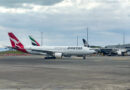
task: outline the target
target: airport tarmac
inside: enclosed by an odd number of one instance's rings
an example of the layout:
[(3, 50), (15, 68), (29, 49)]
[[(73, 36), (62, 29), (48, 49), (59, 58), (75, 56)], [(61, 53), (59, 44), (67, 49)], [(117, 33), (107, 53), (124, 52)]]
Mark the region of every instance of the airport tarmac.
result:
[(81, 59), (82, 58), (78, 58), (72, 57), (74, 58), (68, 58), (52, 60), (46, 60), (41, 56), (0, 56), (0, 90), (51, 90), (130, 90), (130, 57), (87, 57), (86, 61)]

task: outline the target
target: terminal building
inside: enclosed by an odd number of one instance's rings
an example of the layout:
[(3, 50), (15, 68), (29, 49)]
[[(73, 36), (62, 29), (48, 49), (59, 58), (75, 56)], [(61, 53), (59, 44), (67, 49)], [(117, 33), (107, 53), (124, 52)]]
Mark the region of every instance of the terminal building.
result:
[(130, 55), (130, 44), (124, 44), (120, 45), (109, 45), (104, 47), (106, 48), (101, 48), (99, 51), (99, 53), (102, 53), (104, 55), (111, 56), (120, 55), (118, 56)]
[(127, 49), (127, 51), (130, 51), (130, 44), (124, 44), (122, 45), (111, 45), (105, 46), (105, 48), (110, 49)]
[(125, 54), (130, 55), (130, 44), (123, 44), (121, 45), (111, 45), (105, 46), (105, 49), (113, 49), (111, 50), (117, 49), (117, 52), (122, 53), (127, 53)]

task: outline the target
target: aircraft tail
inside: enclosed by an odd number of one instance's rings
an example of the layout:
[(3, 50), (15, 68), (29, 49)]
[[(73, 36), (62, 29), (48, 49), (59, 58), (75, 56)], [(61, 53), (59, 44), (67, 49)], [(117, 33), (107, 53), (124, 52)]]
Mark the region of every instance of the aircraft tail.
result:
[(24, 49), (24, 45), (18, 40), (18, 38), (11, 32), (8, 33), (12, 47), (13, 48), (23, 52), (27, 52), (26, 53), (28, 52)]
[(40, 46), (40, 44), (31, 36), (29, 36), (30, 39), (33, 46)]
[(85, 47), (89, 47), (89, 45), (87, 41), (83, 38), (82, 41), (83, 39), (83, 43)]

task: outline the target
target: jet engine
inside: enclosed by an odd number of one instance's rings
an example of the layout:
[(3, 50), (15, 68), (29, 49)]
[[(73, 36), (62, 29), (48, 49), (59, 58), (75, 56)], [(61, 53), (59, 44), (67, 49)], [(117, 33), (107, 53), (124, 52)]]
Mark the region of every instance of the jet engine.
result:
[(54, 53), (54, 57), (58, 58), (62, 58), (62, 53)]
[(125, 53), (128, 51), (125, 49), (118, 49), (117, 51), (117, 55), (122, 56), (124, 56), (124, 52)]

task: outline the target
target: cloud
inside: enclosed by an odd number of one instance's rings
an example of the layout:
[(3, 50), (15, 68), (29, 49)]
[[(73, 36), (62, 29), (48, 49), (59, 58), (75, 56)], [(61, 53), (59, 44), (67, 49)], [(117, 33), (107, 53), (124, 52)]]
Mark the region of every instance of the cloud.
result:
[(0, 6), (6, 7), (9, 8), (17, 8), (22, 7), (23, 4), (32, 4), (41, 5), (50, 6), (48, 5), (53, 5), (62, 1), (63, 0), (5, 0), (7, 1), (3, 0), (0, 0)]
[[(60, 2), (63, 0), (19, 0), (21, 1), (13, 0), (9, 0), (3, 1), (5, 0), (0, 0), (0, 12), (3, 13), (20, 13), (18, 14), (29, 12), (34, 12), (38, 10), (47, 9), (45, 8), (52, 5), (56, 5), (55, 4)], [(45, 7), (42, 7), (43, 6)]]
[[(14, 0), (11, 2), (10, 0), (6, 1), (7, 2), (1, 0), (0, 3), (0, 18), (1, 16), (0, 23), (0, 29), (1, 33), (0, 33), (4, 38), (0, 39), (0, 41), (5, 41), (5, 39), (8, 43), (8, 36), (6, 35), (8, 31), (12, 31), (12, 32), (16, 33), (21, 40), (25, 45), (29, 45), (30, 41), (27, 39), (29, 34), (33, 35), (40, 43), (40, 32), (44, 32), (44, 40), (46, 43), (46, 45), (76, 45), (76, 36), (79, 35), (80, 43), (81, 46), (82, 44), (81, 38), (86, 37), (86, 28), (89, 27), (90, 36), (90, 44), (103, 45), (121, 43), (122, 36), (122, 32), (127, 32), (127, 37), (129, 37), (130, 31), (129, 32), (130, 26), (129, 28), (130, 19), (129, 14), (130, 16), (130, 2), (127, 0), (41, 0), (43, 1), (30, 0), (24, 1), (26, 0), (18, 1)], [(127, 42), (130, 42), (128, 39)]]
[[(7, 4), (4, 2), (0, 4), (0, 12), (3, 13), (22, 13), (33, 12), (42, 13), (40, 12), (48, 13), (66, 13), (75, 12), (76, 9), (85, 9), (89, 10), (97, 7), (101, 4), (100, 3), (94, 2), (86, 2), (85, 0), (81, 1), (83, 0), (63, 0), (65, 1), (61, 0), (53, 1), (52, 0), (40, 1), (40, 4), (39, 1), (30, 2), (34, 0), (26, 1), (23, 0), (22, 2), (20, 1), (21, 2), (17, 1), (14, 1), (9, 4)], [(70, 7), (71, 9), (68, 12), (68, 10)], [(10, 6), (11, 4), (11, 8)], [(64, 9), (64, 12), (63, 11)]]

